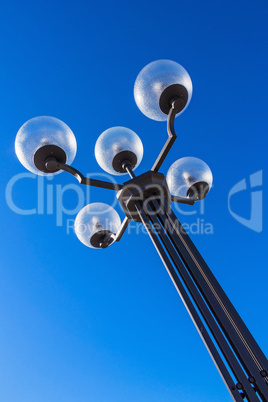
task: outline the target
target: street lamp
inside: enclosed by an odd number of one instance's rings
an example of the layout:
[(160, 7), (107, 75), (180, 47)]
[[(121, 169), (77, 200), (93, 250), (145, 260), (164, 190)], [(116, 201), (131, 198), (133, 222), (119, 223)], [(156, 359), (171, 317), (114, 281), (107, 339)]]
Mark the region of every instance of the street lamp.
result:
[(176, 138), (174, 120), (188, 107), (192, 94), (192, 82), (186, 70), (176, 62), (168, 60), (159, 60), (148, 64), (139, 74), (134, 85), (134, 95), (137, 106), (149, 118), (160, 121), (167, 120), (168, 139), (156, 160), (151, 170), (136, 177), (134, 171), (141, 161), (143, 154), (142, 142), (136, 133), (126, 127), (113, 127), (101, 134), (96, 143), (95, 154), (97, 161), (103, 170), (110, 174), (119, 175), (129, 174), (130, 180), (120, 184), (88, 178), (70, 165), (73, 161), (76, 153), (76, 140), (70, 128), (60, 120), (50, 117), (36, 117), (25, 123), (18, 132), (15, 143), (16, 154), (23, 165), (34, 174), (51, 175), (65, 171), (76, 177), (80, 183), (117, 191), (117, 197), (126, 216), (122, 224), (116, 211), (107, 204), (95, 203), (85, 206), (78, 214), (75, 221), (75, 231), (80, 241), (89, 247), (97, 249), (106, 248), (114, 242), (120, 240), (131, 220), (143, 223), (191, 317), (219, 371), (234, 401), (268, 401), (268, 361), (257, 343), (171, 209), (171, 201), (193, 205), (196, 202), (205, 198), (212, 185), (212, 172), (206, 163), (197, 158), (185, 157), (178, 160), (171, 165), (166, 178), (159, 170)]

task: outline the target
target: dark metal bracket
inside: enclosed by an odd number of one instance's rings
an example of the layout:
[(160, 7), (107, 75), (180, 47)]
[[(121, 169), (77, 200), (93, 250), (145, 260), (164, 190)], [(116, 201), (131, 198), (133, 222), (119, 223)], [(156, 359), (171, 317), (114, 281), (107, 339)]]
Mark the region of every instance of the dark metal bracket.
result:
[[(124, 189), (124, 196), (134, 184), (135, 194), (138, 187), (142, 186), (143, 192), (149, 184), (150, 190), (156, 185), (165, 187), (167, 194), (170, 197), (165, 180), (163, 175), (156, 172), (148, 172), (136, 178), (126, 160), (123, 162), (124, 168), (130, 175), (133, 179), (121, 185), (117, 183), (108, 182), (85, 177), (82, 173), (73, 167), (64, 163), (59, 163), (54, 156), (51, 156), (46, 159), (45, 164), (46, 169), (49, 171), (63, 170), (73, 175), (78, 181), (81, 184), (119, 191), (118, 198), (122, 206), (122, 193), (120, 190)], [(119, 242), (127, 228), (132, 218), (128, 210), (124, 204), (123, 209), (127, 216), (125, 218), (117, 234), (110, 233), (104, 236), (99, 244), (100, 248), (107, 248), (112, 242)], [(171, 201), (193, 205), (194, 201), (188, 198), (177, 197), (171, 196)], [(151, 178), (151, 182), (147, 184), (148, 176)], [(161, 177), (161, 184), (159, 181), (159, 174)], [(128, 196), (132, 195), (133, 189)], [(145, 197), (149, 197), (147, 193)], [(171, 125), (171, 132), (172, 130), (172, 123)], [(140, 197), (142, 194), (138, 193)], [(173, 111), (174, 117), (174, 121), (175, 116)]]
[(172, 196), (171, 194), (171, 201), (174, 202), (185, 204), (192, 205), (194, 205), (195, 202), (199, 200), (191, 198), (187, 198), (176, 196)]
[(71, 174), (78, 180), (80, 184), (88, 185), (97, 187), (102, 188), (118, 191), (122, 189), (124, 185), (122, 185), (115, 183), (99, 180), (89, 178), (85, 177), (82, 173), (73, 167), (64, 163), (60, 163), (53, 157), (49, 157), (46, 161), (46, 168), (50, 171), (55, 171), (55, 169), (58, 169), (63, 170)]
[[(162, 196), (166, 199), (169, 205), (171, 203), (170, 199), (170, 195), (165, 178), (165, 177), (162, 173), (156, 172), (148, 171), (124, 183), (124, 188), (116, 195), (119, 201), (123, 210), (128, 218), (132, 219), (136, 222), (140, 222), (140, 218), (136, 211), (135, 202), (139, 200), (142, 204), (148, 202), (148, 199), (157, 197)], [(130, 174), (132, 173), (130, 170)]]
[(114, 240), (114, 241), (118, 242), (120, 241), (128, 226), (131, 220), (132, 219), (126, 216), (123, 221), (119, 230), (116, 235), (114, 235), (112, 236)]
[(169, 111), (167, 122), (167, 126), (168, 138), (165, 144), (155, 162), (151, 170), (154, 171), (158, 171), (163, 163), (166, 157), (177, 137), (176, 133), (175, 132), (174, 124), (175, 118), (177, 113), (182, 110), (182, 105), (184, 105), (184, 101), (180, 98), (175, 98), (171, 103), (171, 107)]

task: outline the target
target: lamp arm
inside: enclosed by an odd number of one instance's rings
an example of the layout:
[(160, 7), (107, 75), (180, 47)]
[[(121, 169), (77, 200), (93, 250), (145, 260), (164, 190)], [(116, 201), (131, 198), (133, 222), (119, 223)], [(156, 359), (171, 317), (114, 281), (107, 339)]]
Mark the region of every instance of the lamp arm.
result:
[(178, 204), (183, 204), (194, 205), (195, 201), (199, 201), (198, 200), (191, 198), (178, 197), (174, 195), (171, 196), (171, 201), (176, 202), (180, 203)]
[(119, 242), (126, 230), (131, 220), (132, 219), (126, 216), (123, 221), (120, 228), (119, 229), (116, 235), (112, 236), (114, 237), (114, 241)]
[(151, 170), (154, 171), (158, 171), (163, 163), (166, 157), (177, 137), (177, 136), (175, 132), (174, 123), (176, 115), (182, 108), (182, 103), (184, 104), (183, 100), (180, 98), (175, 98), (172, 102), (169, 112), (167, 122), (167, 126), (168, 138), (165, 144), (157, 158)]
[(131, 220), (131, 219), (126, 216), (119, 229), (117, 233), (115, 234), (110, 233), (105, 236), (101, 241), (100, 246), (102, 248), (106, 248), (111, 244), (114, 242), (119, 242), (127, 228)]
[(123, 186), (119, 184), (100, 180), (93, 179), (85, 177), (82, 173), (73, 167), (69, 165), (63, 163), (59, 163), (54, 157), (49, 157), (46, 162), (46, 166), (48, 170), (55, 171), (55, 169), (60, 169), (65, 171), (73, 175), (79, 182), (81, 184), (93, 186), (101, 188), (109, 189), (113, 190), (118, 191), (123, 188)]

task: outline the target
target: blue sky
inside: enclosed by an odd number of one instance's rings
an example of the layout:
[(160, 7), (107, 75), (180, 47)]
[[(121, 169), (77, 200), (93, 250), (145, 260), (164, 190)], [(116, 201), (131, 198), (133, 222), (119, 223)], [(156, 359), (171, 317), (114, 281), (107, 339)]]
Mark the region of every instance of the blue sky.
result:
[[(267, 142), (267, 18), (268, 6), (266, 1), (186, 1), (100, 2), (41, 1), (2, 2), (0, 9), (0, 86), (1, 180), (3, 191), (16, 175), (25, 172), (14, 153), (14, 140), (19, 127), (30, 118), (41, 115), (55, 116), (70, 126), (77, 138), (78, 151), (73, 165), (85, 173), (95, 174), (101, 171), (94, 157), (94, 145), (99, 135), (108, 128), (119, 125), (129, 127), (139, 135), (144, 144), (144, 158), (136, 174), (149, 170), (166, 138), (165, 124), (150, 120), (141, 114), (134, 102), (133, 89), (135, 79), (140, 70), (151, 61), (165, 58), (179, 62), (188, 70), (193, 82), (193, 98), (187, 110), (176, 121), (178, 139), (162, 168), (164, 174), (173, 162), (182, 156), (196, 156), (207, 162), (214, 174), (214, 186), (206, 199), (204, 212), (186, 207), (176, 213), (181, 221), (190, 225), (199, 222), (213, 225), (213, 234), (193, 234), (192, 238), (263, 350), (267, 353), (267, 266), (266, 259), (267, 237), (267, 217), (264, 209), (262, 219), (264, 230), (257, 232), (239, 223), (228, 210), (228, 194), (235, 184), (245, 179), (248, 189), (232, 196), (230, 209), (238, 215), (249, 220), (251, 210), (250, 175), (263, 170), (263, 185), (252, 190), (263, 191), (264, 207), (266, 198)], [(13, 212), (5, 198), (1, 198), (1, 242), (2, 246), (0, 280), (0, 400), (6, 402), (119, 402), (227, 401), (231, 399), (215, 367), (147, 235), (135, 227), (118, 243), (105, 250), (92, 250), (82, 245), (69, 227), (77, 213), (61, 214), (59, 197), (64, 189), (63, 202), (66, 210), (76, 209), (78, 201), (78, 193), (65, 187), (70, 183), (76, 184), (75, 179), (63, 173), (50, 180), (38, 181), (32, 177), (21, 178), (12, 187), (12, 199), (15, 205), (24, 210), (37, 208), (37, 188), (44, 205), (44, 213), (24, 215)], [(109, 191), (91, 188), (88, 202), (114, 203), (114, 194)], [(263, 211), (258, 202), (254, 206), (258, 219)], [(117, 203), (116, 208), (123, 219), (122, 211)]]

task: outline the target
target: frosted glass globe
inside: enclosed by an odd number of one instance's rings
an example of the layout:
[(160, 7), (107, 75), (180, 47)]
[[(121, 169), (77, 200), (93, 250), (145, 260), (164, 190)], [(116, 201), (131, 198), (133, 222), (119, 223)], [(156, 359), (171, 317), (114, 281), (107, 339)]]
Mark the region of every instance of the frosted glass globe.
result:
[(84, 207), (78, 214), (75, 220), (75, 232), (79, 240), (85, 245), (91, 248), (100, 248), (99, 243), (107, 234), (111, 233), (116, 234), (120, 227), (121, 223), (120, 217), (116, 211), (110, 206), (106, 204), (102, 203), (93, 203)]
[(184, 197), (189, 197), (199, 199), (203, 199), (206, 195), (210, 189), (212, 185), (213, 179), (212, 173), (208, 165), (203, 161), (197, 158), (193, 157), (185, 157), (178, 160), (172, 164), (168, 171), (166, 178), (167, 182), (170, 192), (173, 196)]
[(129, 160), (133, 170), (140, 164), (143, 156), (143, 146), (141, 140), (135, 132), (127, 128), (118, 126), (120, 127), (113, 127), (108, 129), (101, 134), (98, 139), (95, 146), (95, 156), (98, 163), (102, 169), (111, 174), (116, 175), (126, 174), (127, 173), (122, 167), (122, 161)]
[[(134, 87), (134, 96), (136, 104), (143, 114), (154, 120), (161, 121), (167, 120), (167, 114), (171, 105), (170, 103), (171, 99), (177, 95), (185, 101), (185, 106), (176, 116), (182, 113), (188, 105), (192, 96), (192, 84), (190, 76), (184, 68), (179, 64), (170, 60), (157, 60), (145, 66), (138, 75)], [(164, 102), (169, 104), (164, 106), (167, 108), (165, 113), (161, 110), (160, 105), (163, 101), (164, 93), (167, 98)]]
[[(39, 175), (50, 175), (56, 173), (49, 173), (38, 169), (35, 163), (35, 159), (36, 152), (42, 148), (43, 150), (47, 149), (50, 154), (43, 153), (43, 157), (53, 156), (53, 149), (58, 151), (61, 159), (60, 162), (71, 164), (75, 158), (77, 147), (75, 136), (70, 128), (62, 121), (56, 118), (48, 116), (40, 116), (28, 120), (18, 131), (15, 141), (15, 151), (18, 158), (24, 167), (30, 171)], [(60, 169), (57, 173), (61, 172)]]

